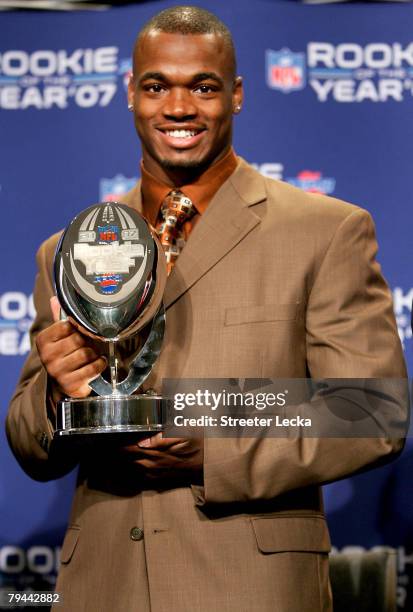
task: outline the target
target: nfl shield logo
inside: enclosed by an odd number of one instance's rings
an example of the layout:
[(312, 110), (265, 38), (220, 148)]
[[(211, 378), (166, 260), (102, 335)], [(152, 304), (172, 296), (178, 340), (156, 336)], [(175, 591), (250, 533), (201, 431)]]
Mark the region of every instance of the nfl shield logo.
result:
[(285, 48), (279, 51), (266, 50), (266, 67), (267, 83), (270, 88), (280, 90), (287, 94), (291, 91), (303, 89), (305, 85), (305, 53), (295, 53)]
[(110, 243), (115, 242), (119, 240), (119, 227), (114, 225), (106, 225), (104, 226), (98, 226), (98, 239), (99, 243)]
[(121, 76), (123, 81), (123, 83), (125, 90), (127, 90), (130, 78), (132, 74), (132, 62), (131, 58), (125, 58), (120, 60), (118, 72)]
[(121, 201), (121, 196), (126, 193), (136, 185), (137, 177), (130, 178), (126, 178), (125, 176), (119, 174), (114, 177), (115, 178), (109, 179), (104, 178), (100, 180), (100, 201)]

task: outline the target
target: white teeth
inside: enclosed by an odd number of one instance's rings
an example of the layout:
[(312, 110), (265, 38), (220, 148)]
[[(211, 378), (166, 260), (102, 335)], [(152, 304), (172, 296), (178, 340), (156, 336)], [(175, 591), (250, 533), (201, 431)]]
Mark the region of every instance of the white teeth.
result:
[(196, 131), (194, 130), (170, 130), (165, 132), (168, 136), (176, 138), (188, 138), (192, 137), (196, 135)]

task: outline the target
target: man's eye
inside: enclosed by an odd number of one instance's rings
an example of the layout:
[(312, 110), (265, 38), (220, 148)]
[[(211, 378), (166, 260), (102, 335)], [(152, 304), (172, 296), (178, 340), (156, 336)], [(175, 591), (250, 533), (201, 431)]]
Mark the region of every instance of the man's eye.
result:
[(203, 94), (206, 94), (214, 92), (215, 90), (212, 86), (203, 84), (196, 87), (195, 91), (199, 92)]
[(145, 87), (146, 91), (153, 93), (160, 93), (164, 88), (159, 84), (150, 84), (152, 85), (148, 85)]

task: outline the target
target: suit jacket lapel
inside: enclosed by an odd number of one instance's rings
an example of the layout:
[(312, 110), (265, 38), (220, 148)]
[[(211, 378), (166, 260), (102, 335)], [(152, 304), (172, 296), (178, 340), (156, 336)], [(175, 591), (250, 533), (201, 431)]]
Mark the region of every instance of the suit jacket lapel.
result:
[(169, 307), (185, 292), (191, 287), (207, 272), (232, 250), (261, 220), (250, 207), (254, 204), (264, 200), (266, 196), (263, 178), (242, 160), (239, 166), (227, 181), (223, 184), (194, 228), (168, 279), (165, 292), (165, 306)]
[[(260, 222), (260, 218), (253, 212), (252, 206), (266, 199), (266, 193), (263, 177), (242, 159), (237, 168), (227, 181), (223, 184), (194, 228), (167, 281), (164, 298), (165, 308), (169, 307), (207, 272), (232, 250)], [(123, 202), (142, 212), (142, 205), (140, 180), (135, 187), (123, 197)]]

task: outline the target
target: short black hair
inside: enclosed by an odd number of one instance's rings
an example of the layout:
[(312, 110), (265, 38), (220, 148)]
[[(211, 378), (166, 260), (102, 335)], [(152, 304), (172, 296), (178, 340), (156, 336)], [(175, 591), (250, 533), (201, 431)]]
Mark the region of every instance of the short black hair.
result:
[(212, 13), (204, 9), (193, 6), (174, 6), (160, 12), (151, 18), (142, 28), (137, 37), (134, 48), (136, 50), (137, 46), (144, 35), (153, 30), (157, 30), (166, 33), (188, 35), (216, 34), (221, 36), (228, 47), (232, 73), (234, 78), (236, 74), (236, 58), (235, 49), (232, 36), (230, 31), (222, 21)]

